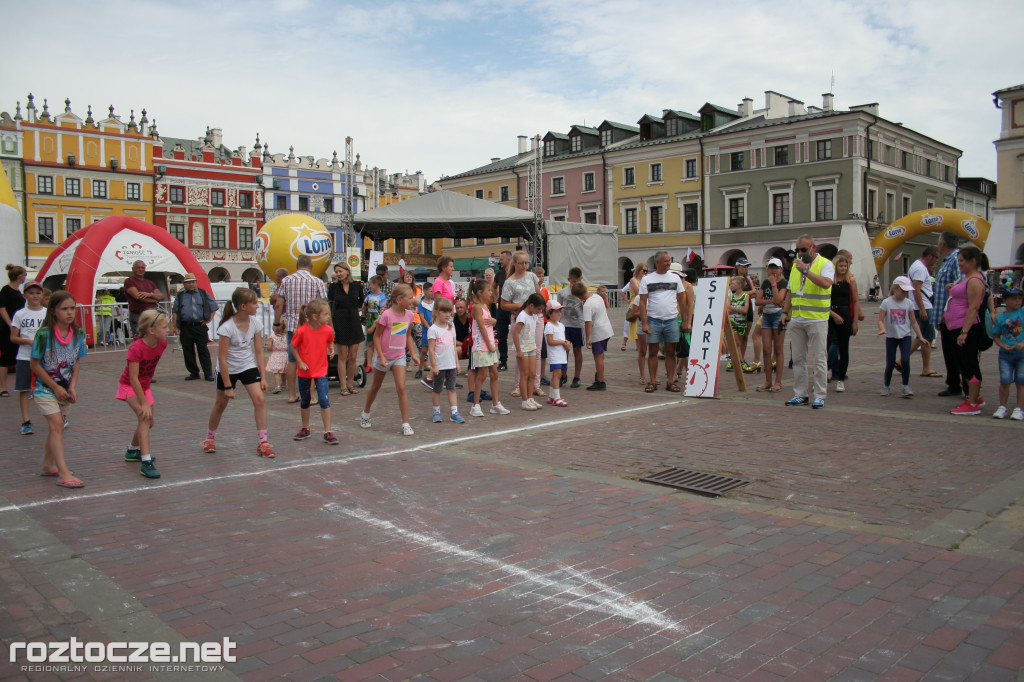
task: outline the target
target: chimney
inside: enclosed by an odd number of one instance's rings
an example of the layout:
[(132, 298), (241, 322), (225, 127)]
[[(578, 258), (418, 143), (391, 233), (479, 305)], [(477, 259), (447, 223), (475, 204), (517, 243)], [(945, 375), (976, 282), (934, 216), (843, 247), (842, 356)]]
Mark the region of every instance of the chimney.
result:
[(752, 109), (753, 101), (751, 98), (744, 98), (741, 103), (739, 107), (739, 113), (744, 117), (748, 117), (752, 116), (753, 112), (753, 107)]
[(797, 106), (798, 102), (795, 100), (788, 100), (788, 116), (791, 117), (798, 115), (798, 111)]
[(517, 136), (518, 146), (518, 153), (521, 154), (526, 153), (528, 150), (527, 136), (523, 135)]
[(530, 138), (530, 151), (534, 151), (537, 147), (538, 137), (534, 137)]
[(823, 111), (832, 111), (834, 107), (834, 93), (825, 93), (822, 95), (823, 99)]
[(493, 163), (500, 161), (500, 157), (491, 157), (490, 162)]
[(219, 149), (222, 145), (222, 129), (216, 128), (212, 128), (208, 130), (207, 140), (215, 149)]

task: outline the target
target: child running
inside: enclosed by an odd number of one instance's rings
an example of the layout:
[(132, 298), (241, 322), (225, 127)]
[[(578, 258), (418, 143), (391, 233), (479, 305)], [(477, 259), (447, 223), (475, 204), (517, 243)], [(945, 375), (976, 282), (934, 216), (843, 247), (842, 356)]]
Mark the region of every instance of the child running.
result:
[(299, 316), (299, 325), (292, 337), (293, 354), (296, 358), (302, 427), (292, 439), (303, 440), (310, 438), (310, 419), (311, 387), (315, 385), (322, 421), (324, 442), (335, 446), (340, 442), (332, 433), (328, 375), (329, 358), (335, 356), (334, 332), (330, 317), (330, 306), (325, 300), (315, 299), (302, 307)]
[(539, 387), (534, 385), (538, 347), (538, 340), (536, 336), (538, 321), (537, 317), (544, 307), (544, 299), (540, 294), (534, 293), (528, 297), (516, 318), (513, 333), (513, 338), (516, 351), (517, 363), (520, 368), (520, 394), (522, 398), (521, 409), (529, 411), (535, 411), (541, 409), (541, 405), (533, 399), (534, 390)]
[(999, 406), (992, 416), (998, 419), (1005, 419), (1011, 384), (1016, 384), (1016, 406), (1010, 414), (1010, 420), (1024, 421), (1024, 312), (1021, 307), (1024, 298), (1020, 286), (1013, 286), (1012, 282), (1006, 287), (1004, 300), (1006, 312), (999, 314), (996, 320), (994, 342), (999, 348), (998, 359), (1000, 375)]
[(509, 410), (502, 405), (498, 398), (498, 356), (495, 341), (494, 329), (496, 322), (490, 311), (490, 307), (494, 299), (494, 288), (485, 280), (474, 280), (469, 289), (472, 347), (471, 359), (468, 374), (469, 388), (474, 403), (469, 416), (478, 417), (484, 416), (481, 406), (484, 378), (489, 375), (492, 405), (489, 413), (503, 415), (511, 414)]
[(264, 394), (267, 390), (267, 382), (262, 376), (259, 368), (264, 365), (263, 330), (262, 322), (256, 317), (259, 303), (256, 293), (247, 287), (237, 287), (233, 293), (230, 301), (225, 304), (220, 324), (217, 329), (218, 343), (218, 360), (216, 368), (217, 394), (209, 419), (207, 438), (202, 441), (203, 453), (216, 453), (216, 432), (229, 400), (233, 400), (235, 384), (240, 381), (252, 400), (255, 416), (258, 441), (257, 454), (262, 457), (272, 458), (276, 455), (267, 438), (267, 416)]
[(544, 332), (548, 350), (548, 359), (551, 372), (550, 395), (548, 403), (554, 406), (565, 407), (569, 404), (560, 397), (561, 378), (565, 375), (567, 369), (568, 349), (572, 348), (572, 343), (565, 338), (565, 328), (561, 321), (563, 305), (555, 299), (550, 299), (546, 305), (548, 321), (545, 326)]
[(34, 398), (37, 407), (46, 419), (49, 427), (40, 476), (57, 476), (56, 486), (68, 488), (82, 488), (85, 484), (70, 471), (65, 458), (63, 433), (68, 405), (77, 402), (77, 384), (81, 360), (87, 353), (84, 333), (74, 325), (76, 301), (68, 292), (61, 291), (52, 295), (46, 314), (33, 342), (30, 365), (36, 379)]
[(273, 393), (278, 394), (282, 392), (286, 380), (285, 373), (287, 366), (287, 338), (283, 321), (273, 324), (273, 334), (269, 340), (268, 347), (270, 351), (265, 370), (267, 376), (273, 376), (275, 383)]
[(883, 301), (880, 307), (878, 320), (879, 336), (886, 336), (886, 361), (884, 373), (884, 385), (881, 391), (882, 396), (890, 395), (890, 384), (896, 364), (895, 354), (899, 348), (901, 358), (902, 394), (904, 398), (911, 398), (914, 394), (909, 385), (910, 369), (909, 363), (912, 338), (911, 332), (919, 338), (921, 334), (915, 315), (913, 303), (906, 294), (915, 290), (910, 278), (898, 275), (893, 281), (890, 296)]
[(456, 390), (456, 378), (458, 374), (458, 360), (455, 349), (456, 343), (454, 326), (451, 321), (454, 305), (450, 299), (439, 297), (434, 304), (432, 312), (432, 323), (426, 333), (432, 395), (433, 412), (432, 423), (439, 423), (443, 421), (440, 406), (440, 395), (442, 390), (447, 390), (451, 413), (450, 420), (456, 423), (465, 423), (465, 418), (458, 412), (458, 396)]
[(126, 402), (136, 415), (137, 425), (124, 457), (126, 462), (140, 462), (140, 476), (153, 479), (160, 478), (161, 474), (155, 467), (155, 460), (150, 453), (150, 432), (154, 424), (154, 401), (150, 386), (159, 361), (167, 346), (168, 322), (167, 315), (152, 308), (143, 312), (138, 319), (138, 337), (128, 349), (126, 367), (120, 378), (115, 398)]
[(370, 412), (374, 401), (388, 372), (392, 373), (395, 383), (401, 415), (403, 436), (414, 436), (414, 431), (409, 422), (408, 403), (405, 370), (407, 352), (415, 365), (419, 366), (419, 359), (416, 353), (411, 332), (411, 326), (414, 322), (414, 313), (410, 310), (414, 299), (412, 287), (400, 283), (393, 288), (391, 296), (391, 307), (384, 311), (376, 323), (373, 335), (373, 343), (377, 358), (373, 368), (373, 382), (367, 394), (364, 408), (360, 418), (360, 428), (371, 428), (372, 424)]
[(375, 347), (373, 336), (377, 326), (376, 324), (387, 304), (387, 296), (382, 292), (383, 278), (379, 275), (375, 275), (369, 279), (370, 293), (364, 298), (364, 310), (366, 322), (366, 345), (364, 357), (365, 372), (370, 372), (374, 357)]
[(43, 295), (43, 287), (38, 281), (26, 283), (23, 293), (26, 301), (26, 306), (17, 311), (11, 319), (11, 340), (18, 348), (16, 359), (16, 374), (15, 389), (19, 394), (19, 403), (22, 421), (19, 432), (23, 435), (30, 435), (35, 432), (29, 416), (29, 398), (32, 393), (33, 373), (31, 365), (32, 349), (35, 335), (43, 324), (47, 311), (42, 305)]

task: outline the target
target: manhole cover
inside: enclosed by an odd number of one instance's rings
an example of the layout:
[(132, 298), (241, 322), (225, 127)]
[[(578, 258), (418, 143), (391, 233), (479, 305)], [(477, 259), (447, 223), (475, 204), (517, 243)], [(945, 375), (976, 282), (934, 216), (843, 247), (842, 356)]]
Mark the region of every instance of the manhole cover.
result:
[(640, 479), (642, 481), (658, 484), (717, 497), (751, 484), (749, 480), (681, 468), (673, 467)]

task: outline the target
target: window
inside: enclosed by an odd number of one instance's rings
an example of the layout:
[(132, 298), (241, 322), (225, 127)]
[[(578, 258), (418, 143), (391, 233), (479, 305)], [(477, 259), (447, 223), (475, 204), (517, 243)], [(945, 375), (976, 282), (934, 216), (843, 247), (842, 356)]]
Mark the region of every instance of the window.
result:
[(177, 186), (172, 186), (169, 190), (169, 195), (171, 203), (180, 204), (184, 203), (185, 193), (183, 187)]
[(926, 158), (925, 163), (925, 175), (932, 178), (933, 168), (932, 160)]
[(566, 220), (566, 216), (564, 215), (553, 216), (553, 221), (558, 222), (565, 222)]
[(942, 179), (945, 183), (950, 181), (950, 166), (942, 165)]
[(309, 211), (309, 197), (299, 197), (299, 211)]
[(482, 246), (486, 245), (487, 241), (486, 238), (478, 237), (476, 239), (476, 245), (478, 246)]
[(554, 195), (565, 194), (565, 188), (564, 177), (556, 177), (552, 179), (552, 187), (551, 194)]
[(684, 231), (697, 231), (699, 228), (699, 217), (698, 204), (694, 203), (689, 203), (684, 205)]
[(662, 182), (662, 163), (655, 163), (650, 165), (650, 182)]
[(226, 228), (222, 225), (211, 226), (211, 237), (210, 244), (211, 248), (219, 248), (221, 249), (226, 248)]
[(693, 178), (697, 177), (697, 159), (688, 159), (685, 163), (685, 172), (687, 178)]
[(901, 168), (905, 170), (909, 170), (911, 162), (910, 159), (910, 153), (905, 151), (901, 152)]
[(509, 186), (500, 186), (500, 201), (505, 202), (509, 201)]
[(886, 197), (885, 216), (884, 221), (888, 223), (894, 220), (895, 214), (895, 194), (887, 192)]
[(511, 237), (501, 237), (500, 239), (500, 243), (503, 244), (510, 244), (512, 240), (511, 241)]
[(51, 217), (39, 217), (37, 224), (39, 242), (45, 242), (54, 243), (54, 219)]
[(53, 194), (53, 176), (38, 176), (37, 181), (37, 190), (39, 194)]
[(650, 233), (660, 233), (664, 232), (663, 215), (663, 207), (657, 206), (652, 206), (650, 209)]
[(730, 213), (729, 224), (730, 227), (742, 227), (745, 225), (744, 206), (744, 198), (735, 198), (729, 200), (729, 209)]
[(433, 250), (434, 240), (430, 238), (425, 238), (423, 241), (423, 251), (425, 255), (433, 255)]
[(711, 112), (707, 112), (702, 114), (701, 119), (701, 127), (702, 131), (706, 132), (712, 130), (714, 127), (714, 114)]
[(777, 225), (790, 223), (790, 196), (788, 193), (772, 194), (773, 216), (773, 224)]
[(601, 140), (601, 146), (604, 147), (610, 145), (612, 141), (612, 134), (610, 129), (606, 130), (600, 132)]
[(81, 196), (81, 180), (77, 178), (65, 178), (65, 196)]
[(475, 190), (475, 198), (479, 199), (483, 199), (484, 197), (484, 193), (483, 189), (479, 189)]
[(287, 195), (275, 195), (275, 208), (279, 210), (288, 210), (288, 199)]
[(911, 211), (911, 197), (905, 196), (902, 199), (902, 210), (903, 208), (902, 215), (904, 216), (908, 215)]
[(104, 180), (93, 180), (92, 185), (93, 197), (98, 198), (107, 198), (107, 182)]
[(395, 238), (394, 241), (394, 245), (395, 253), (406, 253), (406, 243), (405, 238)]
[(254, 229), (252, 226), (244, 225), (239, 227), (239, 234), (238, 249), (249, 249), (253, 247), (254, 241)]
[(185, 244), (185, 225), (180, 223), (172, 223), (168, 225), (168, 230), (171, 236), (183, 244)]
[(625, 234), (637, 234), (637, 210), (634, 208), (625, 209)]
[(877, 217), (877, 190), (873, 189), (868, 189), (867, 196), (866, 218), (871, 221), (875, 221)]
[(141, 199), (141, 187), (140, 183), (134, 183), (130, 182), (126, 184), (126, 196), (128, 200), (135, 200), (137, 201)]
[(253, 202), (253, 198), (252, 193), (248, 192), (239, 192), (239, 207), (246, 209), (252, 208)]
[(826, 160), (832, 158), (831, 145), (831, 140), (820, 140), (816, 142), (816, 151), (817, 153), (816, 158), (819, 160)]
[(678, 127), (679, 123), (678, 119), (674, 118), (670, 118), (665, 121), (666, 129), (666, 136), (670, 137), (678, 135)]
[(596, 186), (595, 181), (595, 174), (592, 172), (584, 173), (583, 178), (584, 191), (594, 191)]
[(82, 222), (80, 218), (66, 218), (66, 231), (69, 236), (82, 227)]
[(585, 212), (584, 215), (584, 223), (589, 224), (597, 224), (597, 212)]
[(934, 199), (928, 199), (926, 203), (927, 209), (932, 209), (935, 207), (935, 203)]
[(821, 221), (826, 220), (833, 220), (834, 213), (833, 208), (833, 189), (815, 190), (815, 220)]
[(334, 212), (334, 207), (333, 198), (325, 197), (323, 200), (323, 208), (324, 212)]
[(555, 144), (554, 140), (550, 140), (545, 142), (544, 147), (544, 156), (554, 156), (555, 152)]
[(623, 182), (624, 186), (635, 186), (635, 169), (632, 167), (628, 167), (623, 169)]
[(211, 192), (211, 204), (214, 206), (225, 206), (225, 190), (213, 189)]
[(744, 169), (744, 152), (735, 152), (730, 154), (731, 164), (731, 170), (735, 171)]
[(774, 166), (781, 166), (788, 165), (788, 146), (778, 146), (774, 148)]
[(582, 147), (582, 135), (576, 135), (571, 138), (571, 151), (576, 152), (581, 151)]
[(874, 150), (874, 140), (867, 140), (867, 157), (870, 159), (875, 159)]
[(462, 239), (460, 238), (453, 238), (452, 240), (452, 244), (453, 248), (460, 248), (462, 245)]

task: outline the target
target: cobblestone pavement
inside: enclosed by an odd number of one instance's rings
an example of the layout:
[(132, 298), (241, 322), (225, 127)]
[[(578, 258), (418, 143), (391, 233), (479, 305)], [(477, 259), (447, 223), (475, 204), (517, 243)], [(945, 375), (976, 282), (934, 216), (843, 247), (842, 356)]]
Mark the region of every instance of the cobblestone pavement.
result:
[[(400, 436), (393, 387), (382, 391), (371, 430), (357, 428), (362, 397), (332, 397), (340, 447), (289, 439), (298, 426), (298, 411), (281, 396), (268, 396), (275, 461), (256, 458), (250, 403), (242, 397), (231, 406), (218, 433), (218, 453), (204, 456), (199, 446), (214, 393), (208, 384), (185, 383), (181, 355), (167, 353), (158, 371), (154, 453), (163, 478), (149, 482), (121, 458), (134, 420), (112, 394), (125, 354), (93, 354), (82, 367), (81, 403), (73, 406), (67, 438), (69, 463), (88, 487), (63, 491), (37, 475), (46, 426), (32, 436), (17, 436), (17, 402), (0, 399), (5, 474), (0, 481), (0, 679), (113, 679), (574, 680), (799, 680), (934, 679), (1019, 680), (1024, 660), (1024, 529), (1021, 431), (1024, 423), (949, 416), (941, 380), (920, 378), (915, 355), (912, 400), (878, 397), (883, 351), (870, 320), (853, 344), (853, 367), (846, 394), (830, 394), (825, 411), (783, 407), (790, 393), (768, 394), (735, 389), (731, 375), (723, 376), (720, 399), (697, 401), (666, 392), (642, 393), (633, 352), (609, 351), (608, 392), (562, 389), (571, 406), (521, 413), (503, 372), (500, 386), (511, 415), (431, 425), (428, 393), (411, 384), (414, 438)], [(237, 660), (218, 673), (174, 671), (171, 666), (107, 672), (90, 663), (81, 672), (28, 670), (7, 655), (11, 642), (68, 640), (235, 642)], [(723, 498), (709, 499), (635, 480), (671, 465), (749, 478), (752, 484)], [(989, 352), (982, 367), (995, 378), (995, 354)], [(994, 410), (995, 385), (984, 392)]]

